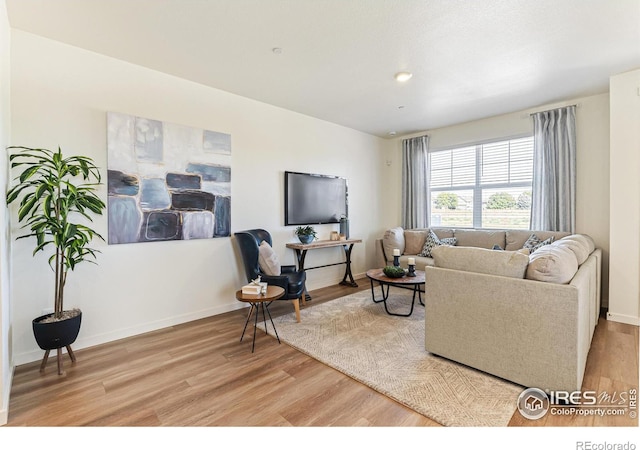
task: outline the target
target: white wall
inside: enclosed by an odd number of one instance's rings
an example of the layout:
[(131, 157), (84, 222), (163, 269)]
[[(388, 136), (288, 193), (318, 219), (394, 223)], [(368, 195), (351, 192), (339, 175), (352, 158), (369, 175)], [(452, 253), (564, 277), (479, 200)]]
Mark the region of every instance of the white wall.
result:
[[(4, 201), (0, 209), (0, 425), (7, 424), (9, 397), (12, 375), (11, 352), (10, 345), (11, 341), (9, 279), (10, 264), (8, 216)], [(5, 198), (7, 182), (7, 156), (4, 150), (9, 144), (10, 136), (10, 29), (7, 16), (5, 0), (0, 0), (0, 147), (3, 151), (0, 155), (0, 198)]]
[(611, 119), (611, 131), (610, 174), (611, 183), (610, 198), (611, 207), (610, 222), (611, 235), (610, 266), (611, 270), (608, 319), (640, 326), (640, 145), (640, 69), (610, 77)]
[[(285, 248), (285, 243), (295, 241), (292, 227), (283, 227), (283, 171), (288, 170), (345, 176), (349, 182), (351, 236), (364, 239), (364, 243), (353, 248), (353, 273), (362, 274), (374, 261), (373, 241), (383, 230), (379, 205), (379, 181), (384, 170), (384, 150), (389, 144), (384, 140), (346, 128), (231, 94), (13, 29), (11, 48), (12, 143), (16, 145), (52, 147), (61, 146), (64, 152), (91, 156), (102, 169), (107, 167), (106, 140), (106, 112), (112, 111), (228, 133), (232, 140), (232, 232), (255, 227), (265, 228), (272, 233), (275, 249), (284, 264), (294, 264), (294, 251)], [(75, 349), (239, 308), (233, 293), (247, 281), (232, 237), (217, 239), (117, 245), (96, 244), (101, 251), (97, 266), (87, 265), (69, 274), (65, 307), (79, 306), (83, 311), (83, 324)], [(44, 256), (31, 257), (32, 241), (13, 241), (13, 333), (15, 364), (42, 358), (31, 333), (31, 320), (51, 305), (53, 278)], [(308, 288), (313, 289), (341, 281), (345, 269), (343, 265), (308, 272)], [(307, 266), (335, 262), (342, 259), (341, 247), (310, 252), (307, 256)], [(318, 225), (319, 237), (327, 239), (330, 231), (339, 229), (337, 225)], [(101, 234), (107, 236), (107, 219), (103, 216), (94, 225)]]
[[(577, 103), (576, 116), (576, 130), (577, 160), (576, 231), (592, 236), (598, 247), (603, 248), (603, 305), (607, 304), (608, 288), (609, 222), (609, 94), (601, 94), (577, 99), (557, 104), (543, 105), (526, 110), (442, 128), (430, 130), (420, 133), (429, 135), (429, 145), (431, 149), (450, 147), (504, 137), (505, 138), (533, 133), (532, 113)], [(396, 139), (395, 151), (390, 152), (400, 162), (401, 142), (407, 136)], [(399, 184), (401, 175), (399, 167), (395, 175)], [(399, 201), (397, 215), (400, 219)], [(400, 190), (395, 193), (400, 197)]]

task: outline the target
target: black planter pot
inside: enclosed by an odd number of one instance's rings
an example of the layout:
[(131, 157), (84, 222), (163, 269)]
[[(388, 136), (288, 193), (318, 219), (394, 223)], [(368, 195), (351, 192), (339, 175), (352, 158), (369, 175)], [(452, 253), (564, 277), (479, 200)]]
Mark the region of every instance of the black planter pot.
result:
[(39, 347), (43, 350), (49, 350), (63, 348), (72, 344), (76, 339), (79, 333), (82, 316), (81, 311), (77, 316), (55, 322), (41, 323), (42, 320), (54, 314), (49, 314), (41, 316), (33, 320), (32, 323), (34, 336)]

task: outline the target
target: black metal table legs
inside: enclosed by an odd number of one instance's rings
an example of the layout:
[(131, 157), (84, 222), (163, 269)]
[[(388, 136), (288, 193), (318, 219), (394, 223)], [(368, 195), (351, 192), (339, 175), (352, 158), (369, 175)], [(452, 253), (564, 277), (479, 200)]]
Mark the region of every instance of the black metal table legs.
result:
[[(406, 317), (410, 316), (413, 312), (414, 307), (416, 298), (416, 294), (421, 305), (424, 306), (421, 295), (422, 291), (420, 289), (418, 284), (413, 285), (413, 295), (410, 310), (407, 314), (404, 314), (392, 312), (388, 309), (387, 302), (389, 295), (389, 289), (394, 284), (390, 283), (385, 283), (378, 281), (382, 295), (382, 299), (376, 299), (374, 285), (374, 280), (370, 278), (371, 286), (372, 299), (374, 303), (378, 303), (383, 302), (385, 310), (389, 315), (395, 316)], [(409, 287), (399, 286), (395, 285), (393, 286), (409, 289)], [(384, 290), (386, 285), (386, 291)]]
[[(343, 280), (338, 284), (353, 287), (357, 287), (358, 285), (354, 280), (353, 275), (351, 269), (351, 254), (354, 244), (350, 244), (349, 246), (345, 245), (343, 246), (345, 253), (346, 260), (345, 261), (346, 266), (344, 275)], [(350, 281), (346, 281), (348, 276)]]
[(265, 302), (259, 302), (255, 303), (250, 303), (250, 309), (247, 316), (241, 337), (240, 341), (242, 341), (249, 321), (252, 313), (255, 311), (254, 328), (253, 332), (252, 347), (252, 353), (254, 352), (255, 346), (255, 342), (257, 326), (258, 321), (259, 309), (262, 309), (263, 321), (265, 329), (265, 334), (268, 334), (267, 329), (266, 316), (268, 315), (275, 334), (279, 344), (281, 343), (276, 329), (268, 308), (270, 302), (265, 305)]

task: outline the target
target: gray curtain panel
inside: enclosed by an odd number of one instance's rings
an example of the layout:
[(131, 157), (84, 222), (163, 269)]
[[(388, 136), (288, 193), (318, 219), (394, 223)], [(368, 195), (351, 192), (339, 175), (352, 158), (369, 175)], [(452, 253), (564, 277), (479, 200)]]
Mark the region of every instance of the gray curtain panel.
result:
[(429, 227), (430, 205), (429, 182), (428, 149), (428, 135), (414, 138), (402, 140), (402, 227), (406, 229), (421, 228), (425, 228)]
[(575, 105), (533, 114), (534, 128), (534, 155), (531, 218), (530, 229), (575, 232), (576, 152)]

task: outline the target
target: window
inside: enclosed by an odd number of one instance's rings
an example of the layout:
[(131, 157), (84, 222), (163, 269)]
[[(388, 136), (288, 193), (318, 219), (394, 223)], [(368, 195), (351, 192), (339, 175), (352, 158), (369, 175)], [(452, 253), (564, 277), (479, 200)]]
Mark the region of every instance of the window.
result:
[(492, 142), (444, 150), (435, 150), (430, 153), (431, 226), (528, 229), (530, 224), (531, 195), (533, 167), (533, 137), (522, 138)]

